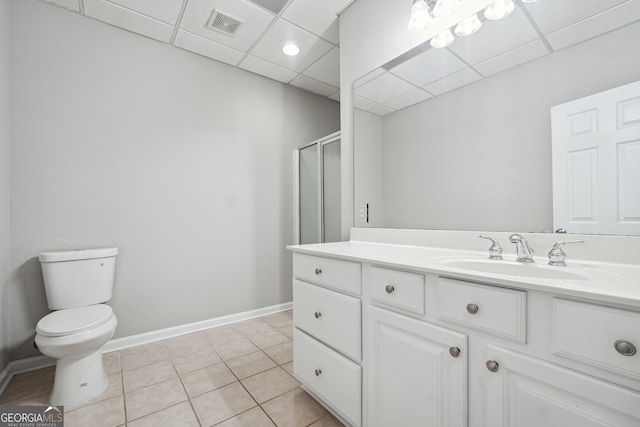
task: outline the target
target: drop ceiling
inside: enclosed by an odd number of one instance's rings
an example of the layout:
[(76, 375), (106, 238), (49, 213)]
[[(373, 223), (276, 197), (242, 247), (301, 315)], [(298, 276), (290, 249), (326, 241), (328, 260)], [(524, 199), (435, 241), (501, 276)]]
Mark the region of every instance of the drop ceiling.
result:
[(448, 48), (440, 49), (431, 48), (428, 42), (377, 69), (354, 83), (354, 105), (358, 108), (382, 116), (434, 97), (560, 50), (615, 30), (621, 27), (640, 21), (640, 0), (540, 0), (533, 3), (522, 3), (517, 0), (514, 12), (506, 18), (496, 21), (485, 20), (477, 33), (464, 37), (457, 37)]
[[(77, 13), (203, 56), (339, 101), (339, 39), (338, 16), (353, 0), (42, 0)], [(294, 42), (301, 49), (298, 56), (287, 56), (281, 51), (286, 42)]]

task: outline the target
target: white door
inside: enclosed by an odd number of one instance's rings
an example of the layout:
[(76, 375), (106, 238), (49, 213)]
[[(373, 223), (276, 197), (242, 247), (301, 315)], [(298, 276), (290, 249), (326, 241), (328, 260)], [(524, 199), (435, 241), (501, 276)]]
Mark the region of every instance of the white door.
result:
[(367, 406), (368, 416), (367, 425), (390, 427), (406, 426), (417, 427), (461, 427), (467, 425), (467, 339), (466, 335), (380, 309), (369, 307), (368, 327)]
[(496, 372), (485, 369), (484, 379), (485, 389), (484, 398), (485, 404), (484, 427), (597, 427), (636, 427), (640, 425), (640, 393), (583, 375), (571, 370), (507, 350), (489, 346), (486, 354), (488, 362), (495, 362), (497, 365), (490, 365)]
[(554, 229), (563, 228), (572, 233), (640, 235), (640, 81), (551, 108), (552, 126), (553, 193)]

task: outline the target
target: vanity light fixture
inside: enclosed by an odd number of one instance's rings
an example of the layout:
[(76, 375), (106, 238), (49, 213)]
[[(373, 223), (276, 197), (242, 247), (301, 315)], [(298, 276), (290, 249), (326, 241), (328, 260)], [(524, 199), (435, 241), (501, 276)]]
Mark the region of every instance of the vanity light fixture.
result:
[[(429, 5), (426, 0), (413, 0), (413, 5), (411, 9), (411, 14), (408, 26), (409, 31), (417, 31), (424, 30), (428, 26), (432, 19), (431, 12)], [(430, 0), (431, 4), (435, 4), (435, 0)]]
[(512, 0), (498, 0), (486, 8), (484, 12), (485, 17), (490, 20), (496, 20), (501, 19), (506, 17), (513, 12), (515, 6)]
[(448, 46), (454, 41), (454, 37), (450, 29), (448, 29), (438, 34), (431, 39), (430, 43), (433, 48), (443, 48)]
[(436, 5), (432, 7), (433, 14), (437, 17), (441, 17), (448, 16), (454, 13), (458, 8), (460, 6), (461, 0), (437, 0)]
[(295, 56), (299, 54), (300, 50), (298, 46), (292, 43), (289, 43), (282, 47), (283, 54), (284, 53), (289, 56)]
[(459, 36), (467, 36), (472, 34), (478, 31), (482, 25), (480, 20), (478, 18), (477, 14), (474, 14), (458, 23), (455, 29), (455, 33)]

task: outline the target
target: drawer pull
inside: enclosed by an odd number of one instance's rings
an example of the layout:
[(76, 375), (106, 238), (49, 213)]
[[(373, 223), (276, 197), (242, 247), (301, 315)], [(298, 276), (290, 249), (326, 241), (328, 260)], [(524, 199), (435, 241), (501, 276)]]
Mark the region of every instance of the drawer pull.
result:
[(467, 304), (466, 307), (467, 312), (470, 314), (475, 314), (477, 313), (479, 309), (478, 305), (474, 304)]
[(316, 268), (315, 270), (315, 274), (318, 275), (322, 274), (322, 270), (320, 268)]
[(457, 358), (459, 357), (461, 352), (459, 348), (457, 347), (450, 347), (449, 350), (450, 355), (455, 358)]
[(315, 369), (315, 374), (316, 376), (320, 376), (322, 373), (321, 369)]
[(318, 319), (322, 316), (321, 312), (315, 312), (314, 315), (316, 319)]
[(623, 340), (619, 340), (614, 343), (614, 347), (619, 354), (626, 356), (632, 356), (637, 353), (636, 352), (636, 347), (631, 343), (627, 341)]
[(491, 372), (497, 372), (499, 368), (499, 364), (496, 361), (492, 360), (488, 360), (486, 363), (486, 365), (487, 369)]
[(394, 286), (390, 285), (388, 285), (385, 287), (385, 291), (389, 294), (393, 293), (395, 289)]

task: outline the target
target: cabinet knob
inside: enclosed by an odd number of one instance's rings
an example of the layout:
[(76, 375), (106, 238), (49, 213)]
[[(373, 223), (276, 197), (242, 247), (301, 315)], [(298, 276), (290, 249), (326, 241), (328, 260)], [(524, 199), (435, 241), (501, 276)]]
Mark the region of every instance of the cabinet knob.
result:
[(499, 364), (496, 361), (492, 360), (488, 360), (486, 363), (486, 365), (487, 369), (491, 372), (497, 372), (499, 368)]
[(320, 313), (322, 312), (318, 312), (318, 311), (314, 313), (314, 315), (316, 319), (320, 318), (322, 314)]
[(450, 347), (449, 350), (450, 355), (455, 358), (457, 358), (459, 357), (461, 352), (459, 348), (457, 347)]
[(391, 294), (395, 290), (394, 286), (390, 285), (387, 285), (385, 288), (386, 292), (389, 294)]
[(469, 303), (471, 304), (469, 304), (466, 305), (466, 309), (469, 314), (475, 314), (477, 313), (479, 309), (478, 305)]
[(315, 369), (315, 374), (316, 376), (320, 376), (322, 373), (321, 369)]
[(614, 343), (614, 347), (619, 354), (626, 356), (632, 356), (637, 353), (636, 352), (636, 347), (631, 343), (625, 340), (618, 340)]
[(315, 269), (315, 274), (318, 275), (320, 275), (322, 273), (322, 269), (318, 268)]

